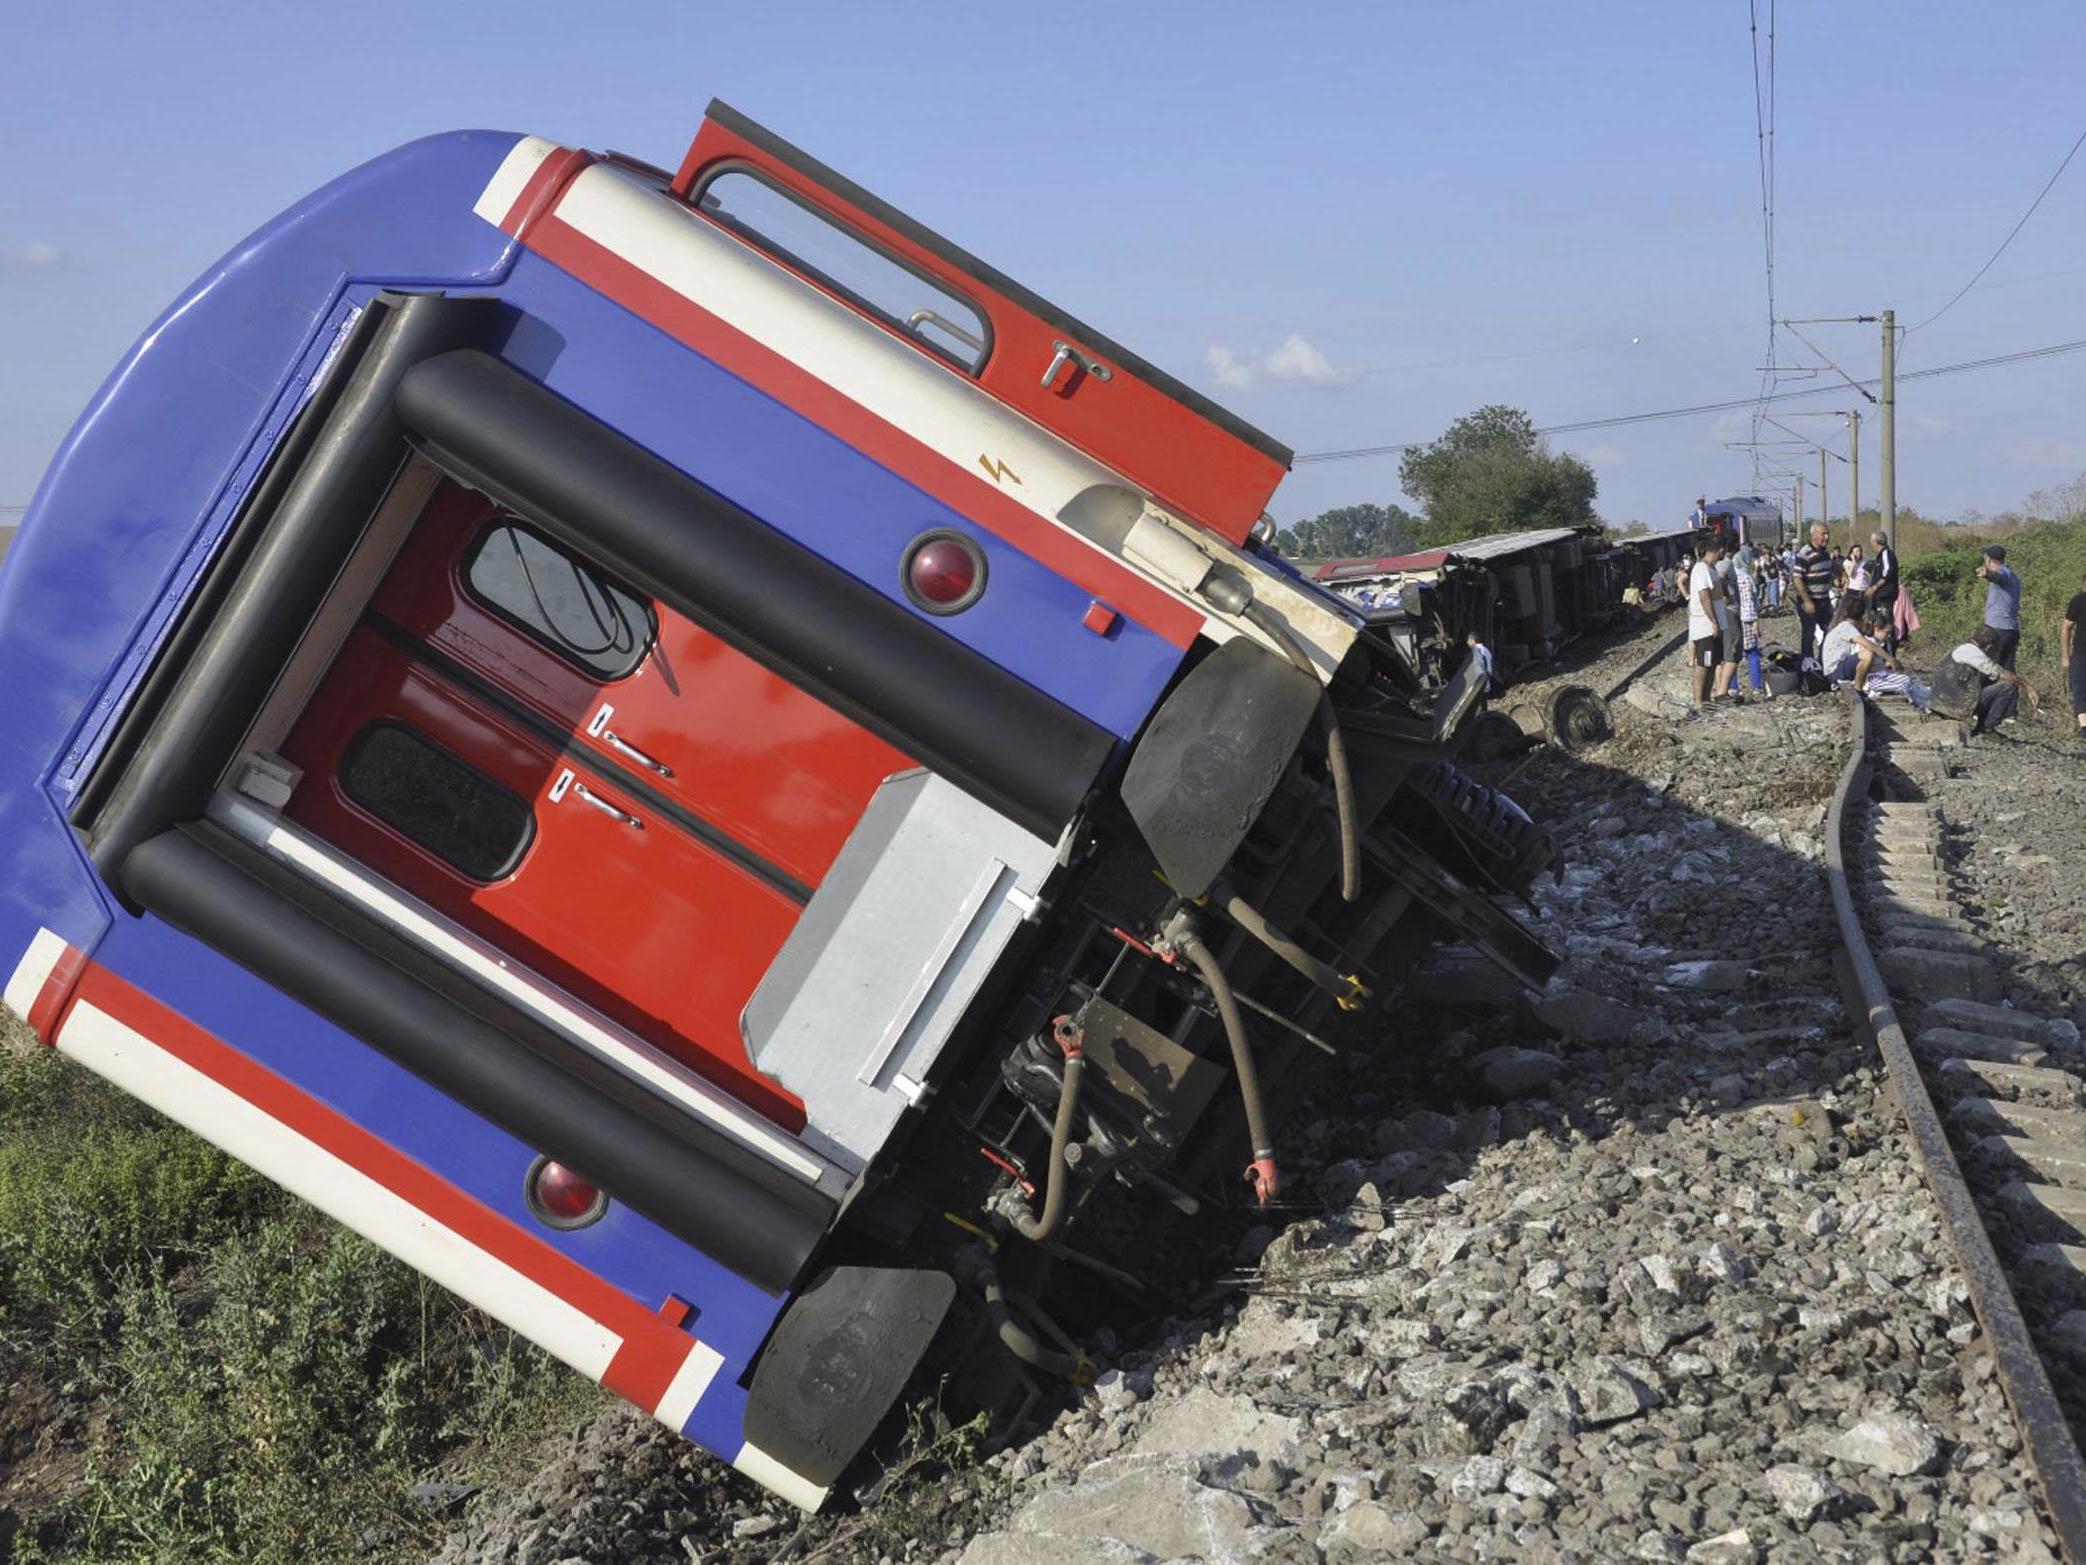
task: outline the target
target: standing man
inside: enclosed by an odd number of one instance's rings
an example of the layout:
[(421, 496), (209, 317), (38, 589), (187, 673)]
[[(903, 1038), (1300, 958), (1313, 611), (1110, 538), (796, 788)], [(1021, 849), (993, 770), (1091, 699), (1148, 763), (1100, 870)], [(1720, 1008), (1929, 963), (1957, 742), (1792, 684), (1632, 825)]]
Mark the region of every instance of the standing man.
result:
[(1813, 523), (1809, 543), (1796, 551), (1793, 562), (1791, 584), (1795, 594), (1800, 630), (1800, 655), (1816, 656), (1832, 617), (1832, 591), (1836, 562), (1829, 544), (1829, 531), (1823, 523)]
[(2076, 727), (2074, 737), (2086, 743), (2086, 575), (2082, 575), (2079, 592), (2069, 601), (2061, 627), (2061, 665), (2066, 673)]
[(1718, 621), (1717, 601), (1719, 585), (1713, 561), (1721, 554), (1721, 541), (1712, 537), (1703, 546), (1700, 557), (1693, 565), (1688, 577), (1687, 608), (1693, 703), (1699, 710), (1710, 701), (1714, 677), (1720, 664), (1722, 647)]
[(1871, 543), (1875, 552), (1871, 575), (1870, 597), (1872, 606), (1882, 619), (1884, 646), (1891, 651), (1896, 651), (1895, 608), (1899, 590), (1899, 560), (1895, 549), (1890, 547), (1886, 534), (1879, 530), (1872, 532)]
[(1471, 629), (1466, 638), (1470, 661), (1479, 668), (1484, 698), (1488, 700), (1503, 692), (1505, 686), (1496, 676), (1494, 654), (1484, 642), (1476, 629)]
[(2020, 605), (2022, 585), (2017, 573), (2005, 564), (2006, 551), (2003, 545), (1993, 544), (1984, 549), (1976, 572), (1988, 583), (1983, 623), (1997, 634), (1997, 643), (1992, 655), (2006, 670), (2014, 669), (2020, 634)]

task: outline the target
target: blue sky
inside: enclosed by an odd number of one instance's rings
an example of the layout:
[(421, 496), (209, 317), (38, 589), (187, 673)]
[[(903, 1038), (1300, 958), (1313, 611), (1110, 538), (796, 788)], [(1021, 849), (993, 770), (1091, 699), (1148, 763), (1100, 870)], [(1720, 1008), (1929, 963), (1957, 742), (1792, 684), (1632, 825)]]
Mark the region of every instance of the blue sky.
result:
[[(0, 457), (0, 506), (26, 499), (58, 438), (128, 342), (193, 275), (249, 229), (345, 167), (419, 133), (463, 126), (509, 127), (672, 164), (712, 94), (729, 101), (1305, 452), (1426, 438), (1481, 402), (1512, 402), (1548, 424), (1745, 396), (1757, 389), (1767, 330), (1747, 0), (1644, 3), (1172, 4), (722, 6), (696, 3), (329, 6), (167, 3), (37, 8), (10, 30), (16, 64), (0, 112)], [(1894, 305), (1906, 325), (1934, 312), (1988, 257), (2085, 126), (2086, 9), (2073, 0), (2019, 0), (1975, 11), (1937, 0), (1789, 0), (1777, 14), (1777, 277), (1782, 314), (1839, 316)], [(2086, 469), (2086, 353), (1906, 385), (1900, 409), (1900, 499), (1932, 513), (2001, 509)], [(1903, 346), (1905, 370), (2086, 337), (2086, 152), (1977, 290)], [(1743, 413), (1560, 437), (1596, 468), (1606, 518), (1672, 520), (1700, 493), (1744, 492), (1753, 477)], [(1398, 499), (1394, 458), (1300, 466), (1274, 504), (1285, 521), (1346, 501)], [(1875, 328), (1819, 327), (1813, 339), (1858, 373), (1874, 373)], [(1864, 423), (1864, 497), (1875, 498), (1875, 419)], [(1847, 406), (1838, 395), (1790, 404), (1809, 411)], [(1844, 467), (1832, 464), (1835, 511), (1844, 509)]]

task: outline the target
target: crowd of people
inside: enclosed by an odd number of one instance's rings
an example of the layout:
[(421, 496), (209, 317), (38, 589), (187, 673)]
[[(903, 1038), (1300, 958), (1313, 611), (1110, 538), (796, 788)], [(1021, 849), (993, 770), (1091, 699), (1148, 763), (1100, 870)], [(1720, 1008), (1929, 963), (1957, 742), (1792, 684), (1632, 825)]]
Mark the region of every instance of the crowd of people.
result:
[[(1981, 624), (1970, 639), (1951, 649), (1925, 681), (1905, 670), (1899, 657), (1921, 624), (1894, 550), (1883, 532), (1871, 533), (1868, 553), (1859, 542), (1835, 552), (1824, 524), (1815, 524), (1805, 545), (1779, 551), (1713, 538), (1674, 568), (1657, 572), (1643, 589), (1632, 588), (1631, 601), (1686, 601), (1694, 706), (1853, 685), (1872, 695), (1900, 695), (1916, 707), (1958, 720), (1967, 739), (1993, 731), (2016, 713), (2021, 698), (2039, 708), (2041, 695), (2014, 667), (2021, 636), (2021, 581), (1999, 543), (1984, 548), (1975, 573), (1987, 589)], [(2060, 653), (2079, 740), (2086, 744), (2086, 576), (2060, 625)], [(1796, 647), (1763, 646), (1759, 621), (1786, 608), (1795, 612)], [(1741, 690), (1741, 667), (1751, 691)]]

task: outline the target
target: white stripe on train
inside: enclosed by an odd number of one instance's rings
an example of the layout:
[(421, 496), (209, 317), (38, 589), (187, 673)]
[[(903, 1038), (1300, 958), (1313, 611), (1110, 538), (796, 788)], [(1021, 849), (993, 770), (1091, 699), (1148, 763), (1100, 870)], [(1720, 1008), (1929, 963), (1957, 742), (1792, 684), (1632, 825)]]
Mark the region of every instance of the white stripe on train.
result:
[(5, 986), (4, 1001), (6, 1007), (26, 1023), (53, 969), (66, 950), (66, 942), (52, 931), (39, 928)]
[(547, 158), (560, 149), (556, 143), (541, 137), (524, 136), (514, 146), (503, 160), (472, 208), (476, 215), (497, 226), (502, 223), (530, 180)]

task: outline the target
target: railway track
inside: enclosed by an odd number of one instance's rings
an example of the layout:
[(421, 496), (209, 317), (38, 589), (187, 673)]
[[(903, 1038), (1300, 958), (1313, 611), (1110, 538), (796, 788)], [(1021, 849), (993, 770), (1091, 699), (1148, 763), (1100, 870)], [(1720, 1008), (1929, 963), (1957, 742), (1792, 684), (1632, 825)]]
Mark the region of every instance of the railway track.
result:
[(2061, 1549), (2072, 1562), (2086, 1561), (2086, 1473), (2073, 1422), (2054, 1385), (2050, 1363), (2086, 1344), (2086, 1311), (2025, 1310), (2014, 1280), (2032, 1271), (2040, 1298), (2086, 1300), (2086, 1076), (2052, 1063), (2068, 1037), (2064, 1020), (1997, 1003), (2005, 989), (1988, 944), (1957, 898), (1948, 865), (1942, 807), (1917, 796), (1947, 768), (1933, 747), (1910, 741), (1867, 701), (1849, 696), (1850, 755), (1827, 817), (1827, 867), (1850, 1006), (1878, 1045), (1926, 1182), (1939, 1207)]

